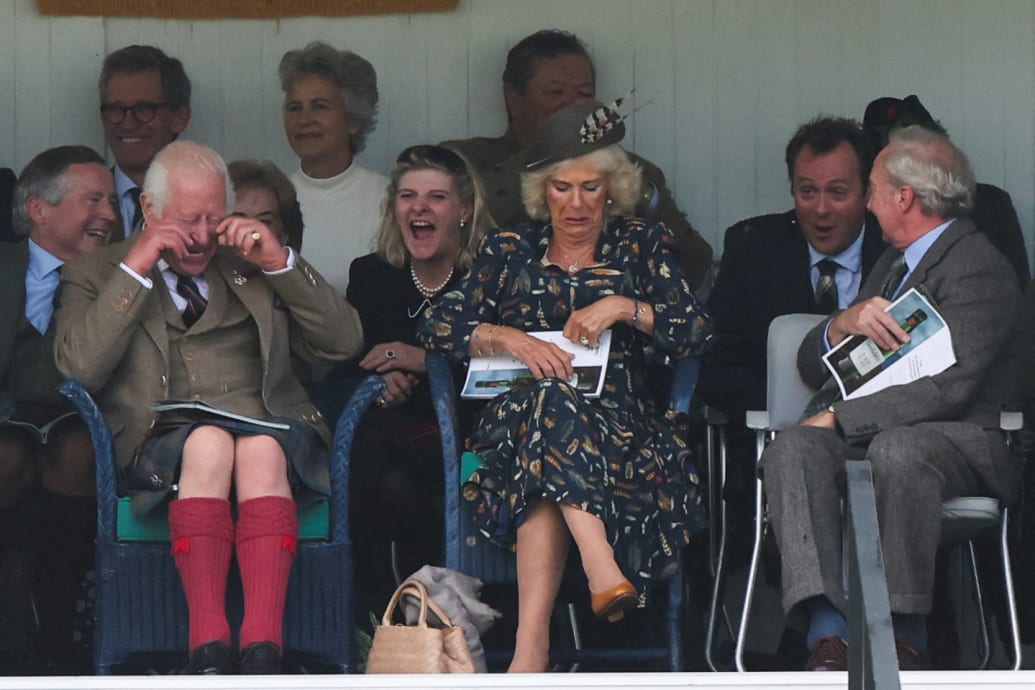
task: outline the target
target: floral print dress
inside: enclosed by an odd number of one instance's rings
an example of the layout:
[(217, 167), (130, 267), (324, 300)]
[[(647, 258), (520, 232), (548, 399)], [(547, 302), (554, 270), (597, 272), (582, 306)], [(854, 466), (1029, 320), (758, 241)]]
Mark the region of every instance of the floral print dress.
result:
[(656, 408), (646, 369), (651, 359), (663, 364), (704, 351), (713, 338), (713, 323), (692, 294), (673, 251), (673, 239), (665, 227), (617, 217), (606, 225), (597, 246), (594, 264), (572, 274), (544, 259), (553, 227), (547, 224), (491, 233), (467, 277), (431, 310), (418, 335), (428, 348), (442, 351), (455, 360), (466, 359), (472, 331), (481, 323), (497, 323), (527, 331), (562, 330), (571, 313), (609, 295), (621, 295), (648, 303), (655, 312), (654, 334), (647, 335), (622, 322), (615, 322), (604, 388), (599, 399), (588, 399), (561, 379), (551, 378), (516, 386), (491, 400), (482, 411), (466, 444), (485, 461), (464, 485), (464, 498), (474, 503), (480, 532), (502, 545), (512, 545), (527, 508), (540, 499), (569, 503), (603, 520), (621, 570), (642, 593), (648, 581), (673, 571), (680, 548), (706, 524), (698, 475), (678, 430), (683, 421)]

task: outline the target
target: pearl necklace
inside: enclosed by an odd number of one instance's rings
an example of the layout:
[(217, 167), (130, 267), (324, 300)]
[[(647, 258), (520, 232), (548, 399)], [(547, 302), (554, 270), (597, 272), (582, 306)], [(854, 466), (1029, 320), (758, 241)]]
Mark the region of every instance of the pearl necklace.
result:
[(411, 261), (410, 269), (412, 281), (419, 292), (426, 298), (430, 298), (434, 296), (441, 290), (442, 290), (452, 277), (456, 266), (451, 267), (450, 271), (444, 280), (437, 287), (428, 287), (419, 278)]

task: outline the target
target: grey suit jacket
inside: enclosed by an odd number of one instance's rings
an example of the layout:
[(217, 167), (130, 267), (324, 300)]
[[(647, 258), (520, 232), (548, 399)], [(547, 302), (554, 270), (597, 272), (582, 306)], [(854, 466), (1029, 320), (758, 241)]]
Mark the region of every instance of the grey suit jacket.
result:
[[(934, 300), (951, 331), (957, 363), (944, 372), (857, 399), (835, 403), (837, 419), (848, 443), (864, 443), (885, 429), (930, 421), (955, 421), (971, 423), (985, 429), (998, 429), (1000, 411), (1008, 399), (1011, 373), (1008, 361), (1011, 329), (1020, 298), (1014, 271), (1006, 260), (968, 218), (958, 218), (930, 248), (900, 290), (923, 285)], [(798, 365), (804, 379), (817, 388), (828, 376), (820, 357), (826, 320), (808, 334), (799, 349)], [(860, 290), (856, 303), (878, 295), (897, 250), (890, 248), (880, 259)]]
[[(62, 275), (62, 304), (57, 316), (56, 361), (64, 375), (76, 378), (94, 395), (112, 430), (118, 463), (122, 466), (130, 462), (153, 417), (150, 404), (169, 397), (170, 352), (167, 325), (160, 300), (165, 286), (156, 268), (150, 277), (155, 287), (148, 289), (118, 266), (139, 236), (77, 258), (65, 265)], [(327, 441), (330, 436), (321, 416), (292, 372), (291, 359), (292, 352), (308, 360), (342, 361), (358, 353), (362, 345), (362, 331), (357, 312), (300, 256), (294, 270), (269, 277), (228, 250), (220, 249), (205, 272), (207, 280), (224, 280), (229, 291), (242, 302), (256, 323), (263, 363), (262, 403), (270, 415), (288, 417), (311, 424)], [(212, 377), (224, 376), (232, 382), (233, 361), (207, 361)]]

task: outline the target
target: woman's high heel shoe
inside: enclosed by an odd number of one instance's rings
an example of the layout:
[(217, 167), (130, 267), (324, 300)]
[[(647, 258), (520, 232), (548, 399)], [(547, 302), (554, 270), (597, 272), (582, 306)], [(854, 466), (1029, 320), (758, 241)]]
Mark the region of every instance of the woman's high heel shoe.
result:
[(591, 605), (594, 615), (600, 619), (605, 619), (613, 623), (622, 619), (626, 610), (637, 607), (639, 600), (639, 596), (634, 586), (628, 580), (624, 580), (613, 588), (599, 593), (591, 592)]

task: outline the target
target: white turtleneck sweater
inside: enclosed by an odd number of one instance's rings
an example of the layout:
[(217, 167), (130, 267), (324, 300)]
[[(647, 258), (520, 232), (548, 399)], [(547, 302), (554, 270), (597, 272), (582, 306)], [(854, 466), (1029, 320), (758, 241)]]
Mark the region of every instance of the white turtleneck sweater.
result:
[(383, 175), (364, 169), (354, 162), (345, 171), (333, 177), (321, 179), (309, 177), (300, 168), (290, 175), (297, 192), (304, 220), (302, 254), (332, 285), (344, 293), (347, 285), (350, 265), (353, 259), (372, 252), (381, 222), (388, 179)]

